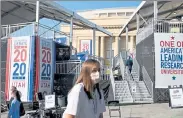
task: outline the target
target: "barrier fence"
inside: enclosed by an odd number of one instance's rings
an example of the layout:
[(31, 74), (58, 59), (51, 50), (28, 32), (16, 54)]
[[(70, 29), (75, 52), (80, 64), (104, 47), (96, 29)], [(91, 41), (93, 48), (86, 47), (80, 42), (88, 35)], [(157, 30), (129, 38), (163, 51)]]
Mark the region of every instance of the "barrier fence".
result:
[(183, 33), (183, 21), (177, 21), (163, 20), (159, 19), (155, 21), (153, 20), (155, 19), (151, 19), (141, 28), (140, 28), (137, 34), (136, 44), (138, 44), (153, 33)]
[[(1, 38), (10, 37), (28, 36), (33, 36), (35, 35), (36, 27), (37, 23), (35, 22), (27, 22), (25, 23), (13, 24), (7, 25), (3, 25), (1, 29), (2, 29), (1, 32)], [(68, 37), (69, 37), (69, 34), (62, 32), (51, 27), (49, 27), (40, 23), (38, 25), (38, 34), (40, 37), (49, 38), (55, 38), (56, 35), (64, 35)]]
[(67, 60), (69, 61), (64, 61), (56, 62), (55, 68), (56, 66), (55, 70), (56, 74), (66, 74), (70, 73), (75, 74), (79, 74), (81, 69), (81, 61), (79, 60), (70, 60), (72, 61)]

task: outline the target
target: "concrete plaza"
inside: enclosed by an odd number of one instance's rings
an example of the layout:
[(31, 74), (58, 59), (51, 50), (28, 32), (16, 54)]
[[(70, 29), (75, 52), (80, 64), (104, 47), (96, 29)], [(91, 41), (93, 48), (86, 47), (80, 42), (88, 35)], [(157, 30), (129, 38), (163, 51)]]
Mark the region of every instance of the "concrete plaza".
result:
[[(165, 104), (151, 104), (135, 105), (121, 106), (120, 109), (121, 107), (121, 111), (122, 117), (120, 118), (183, 118), (183, 108), (177, 109), (173, 109), (169, 108), (168, 104), (167, 103)], [(108, 106), (107, 108), (106, 106), (107, 110), (104, 114), (104, 118), (110, 118), (109, 115)], [(1, 116), (1, 118), (7, 118), (7, 113), (3, 113)], [(116, 115), (116, 116), (119, 114), (116, 112), (112, 112), (112, 115)], [(119, 117), (115, 117), (117, 118)]]
[[(121, 109), (122, 118), (183, 118), (183, 108), (179, 109), (171, 109), (168, 104), (144, 104), (142, 105), (134, 105), (122, 106), (120, 107)], [(109, 115), (108, 108), (107, 110), (104, 114), (104, 118), (110, 118)], [(114, 115), (119, 115), (116, 113), (118, 112), (114, 113)]]

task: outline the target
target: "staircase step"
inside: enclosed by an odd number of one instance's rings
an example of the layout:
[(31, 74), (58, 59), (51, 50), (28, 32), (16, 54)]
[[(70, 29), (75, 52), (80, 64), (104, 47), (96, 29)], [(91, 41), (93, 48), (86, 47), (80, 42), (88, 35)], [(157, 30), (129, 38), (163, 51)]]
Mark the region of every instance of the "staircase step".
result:
[(127, 93), (127, 94), (116, 93), (115, 96), (119, 96), (123, 97), (127, 96), (131, 96), (132, 95)]
[(124, 98), (116, 97), (115, 96), (116, 100), (123, 101), (133, 101), (133, 99), (131, 98)]
[(115, 81), (115, 99), (120, 101), (120, 103), (132, 103), (133, 101), (129, 88), (127, 81)]
[(151, 96), (149, 95), (136, 95), (136, 94), (132, 96), (135, 98), (151, 98)]
[(148, 102), (152, 101), (152, 98), (136, 98), (133, 100), (137, 102), (138, 101), (150, 101)]
[(128, 99), (132, 99), (132, 97), (130, 96), (123, 97), (119, 96), (115, 96), (115, 98), (119, 100), (122, 99), (123, 101), (123, 99), (127, 100)]

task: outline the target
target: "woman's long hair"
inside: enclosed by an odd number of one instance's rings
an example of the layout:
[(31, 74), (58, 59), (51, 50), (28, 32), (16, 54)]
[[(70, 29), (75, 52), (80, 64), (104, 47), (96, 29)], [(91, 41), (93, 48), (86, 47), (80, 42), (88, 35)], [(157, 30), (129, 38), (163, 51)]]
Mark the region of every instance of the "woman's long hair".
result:
[[(97, 69), (97, 71), (100, 71), (100, 64), (97, 60), (91, 59), (89, 59), (85, 61), (82, 65), (81, 71), (79, 76), (75, 83), (75, 84), (82, 83), (84, 84), (84, 89), (89, 99), (90, 99), (94, 98), (92, 96), (92, 94), (94, 83), (92, 81), (91, 76), (91, 72), (92, 74), (93, 69)], [(99, 94), (101, 100), (101, 95), (99, 87), (99, 84), (96, 84), (96, 87)]]

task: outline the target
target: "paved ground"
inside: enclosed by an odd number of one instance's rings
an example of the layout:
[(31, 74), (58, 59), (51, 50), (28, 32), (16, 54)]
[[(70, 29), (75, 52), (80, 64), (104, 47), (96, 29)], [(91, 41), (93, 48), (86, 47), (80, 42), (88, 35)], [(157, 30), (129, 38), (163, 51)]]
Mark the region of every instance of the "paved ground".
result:
[[(173, 109), (169, 108), (168, 104), (146, 104), (144, 105), (136, 105), (122, 106), (121, 108), (122, 118), (183, 118), (183, 108), (179, 109)], [(108, 111), (104, 114), (104, 118), (111, 118), (109, 117), (109, 113)], [(116, 112), (115, 114), (117, 114)]]
[[(147, 104), (143, 105), (135, 105), (123, 106), (119, 107), (121, 108), (121, 112), (122, 116), (121, 118), (183, 118), (183, 108), (179, 109), (173, 109), (169, 108), (168, 104)], [(110, 118), (109, 115), (108, 108), (107, 106), (107, 110), (104, 114), (104, 118)], [(2, 117), (0, 118), (6, 118), (8, 117), (4, 114), (0, 116)], [(112, 112), (112, 115), (118, 115), (117, 112)]]

